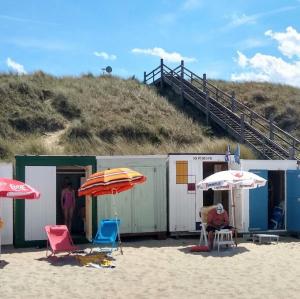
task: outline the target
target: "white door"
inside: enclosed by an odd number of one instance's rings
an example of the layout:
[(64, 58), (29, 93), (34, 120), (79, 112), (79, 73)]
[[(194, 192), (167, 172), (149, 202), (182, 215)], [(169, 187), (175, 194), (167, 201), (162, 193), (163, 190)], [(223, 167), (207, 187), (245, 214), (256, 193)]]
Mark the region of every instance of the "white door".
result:
[(42, 240), (46, 240), (46, 235), (44, 229), (46, 225), (56, 225), (56, 166), (25, 166), (25, 182), (37, 190), (41, 193), (40, 199), (36, 200), (25, 200), (25, 241)]
[[(13, 244), (13, 199), (0, 198), (0, 217), (3, 219), (4, 223), (4, 227), (1, 231), (2, 244), (5, 245), (9, 245)], [(13, 174), (13, 170), (12, 163), (1, 163), (0, 166), (0, 177), (9, 178), (11, 179)]]

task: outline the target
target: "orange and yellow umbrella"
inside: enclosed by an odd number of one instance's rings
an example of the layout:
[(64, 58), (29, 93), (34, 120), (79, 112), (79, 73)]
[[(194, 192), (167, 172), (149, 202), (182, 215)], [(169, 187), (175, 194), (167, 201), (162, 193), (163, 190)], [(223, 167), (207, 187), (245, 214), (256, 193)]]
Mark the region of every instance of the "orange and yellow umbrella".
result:
[(132, 188), (137, 184), (142, 183), (146, 181), (146, 177), (140, 173), (134, 170), (127, 168), (115, 168), (102, 171), (92, 174), (80, 188), (78, 191), (79, 196), (89, 195), (94, 196), (110, 194), (116, 194), (128, 190)]

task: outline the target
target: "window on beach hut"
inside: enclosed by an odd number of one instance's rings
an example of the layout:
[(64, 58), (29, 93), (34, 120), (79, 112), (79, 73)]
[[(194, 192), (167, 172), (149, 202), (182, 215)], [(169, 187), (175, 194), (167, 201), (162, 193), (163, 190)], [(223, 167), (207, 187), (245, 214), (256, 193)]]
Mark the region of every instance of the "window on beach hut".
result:
[(176, 161), (176, 184), (188, 184), (188, 161)]

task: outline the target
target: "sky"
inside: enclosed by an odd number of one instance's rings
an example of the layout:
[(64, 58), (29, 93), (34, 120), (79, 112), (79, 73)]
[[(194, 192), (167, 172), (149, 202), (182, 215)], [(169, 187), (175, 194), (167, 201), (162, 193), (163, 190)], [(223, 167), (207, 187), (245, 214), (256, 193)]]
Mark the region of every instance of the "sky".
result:
[(142, 80), (144, 71), (149, 72), (158, 66), (162, 57), (167, 66), (175, 69), (183, 59), (187, 68), (200, 75), (206, 73), (208, 78), (237, 81), (263, 81), (287, 84), (300, 87), (300, 0), (168, 0), (112, 0), (108, 1), (94, 0), (12, 0), (8, 1), (0, 0), (0, 72), (15, 72), (19, 74), (29, 74), (39, 70), (57, 76), (79, 76), (87, 73), (102, 74), (105, 67), (112, 66), (112, 74), (126, 78), (133, 76)]

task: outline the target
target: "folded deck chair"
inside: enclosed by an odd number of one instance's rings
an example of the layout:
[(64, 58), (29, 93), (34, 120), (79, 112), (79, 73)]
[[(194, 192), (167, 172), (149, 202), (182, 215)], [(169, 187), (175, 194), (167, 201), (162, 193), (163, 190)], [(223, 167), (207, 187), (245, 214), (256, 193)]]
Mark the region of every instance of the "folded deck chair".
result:
[(119, 232), (120, 220), (118, 219), (104, 219), (99, 221), (98, 230), (96, 235), (94, 239), (93, 240), (93, 245), (108, 245), (111, 247), (109, 251), (111, 252), (115, 249), (118, 249), (118, 245), (120, 245)]
[[(47, 247), (46, 256), (48, 257), (57, 253), (64, 252), (68, 252), (69, 254), (78, 249), (75, 245), (74, 247), (73, 241), (71, 237), (68, 229), (66, 225), (48, 225), (44, 227), (47, 235)], [(50, 252), (49, 256), (48, 254), (48, 249)]]

